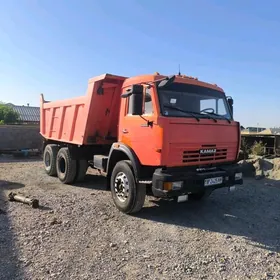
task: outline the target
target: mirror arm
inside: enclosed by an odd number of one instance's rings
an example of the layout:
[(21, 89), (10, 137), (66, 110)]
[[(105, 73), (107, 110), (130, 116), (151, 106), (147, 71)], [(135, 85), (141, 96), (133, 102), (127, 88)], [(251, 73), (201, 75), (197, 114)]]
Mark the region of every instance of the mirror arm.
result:
[(126, 98), (132, 95), (132, 92), (125, 92), (127, 93), (123, 93), (121, 96), (121, 98)]
[(163, 80), (167, 80), (171, 77), (164, 77), (166, 78), (162, 78), (157, 80), (146, 82), (140, 83), (143, 84), (147, 85), (147, 88), (151, 88), (152, 84), (163, 81)]
[(140, 116), (141, 118), (147, 122), (147, 124), (145, 125), (141, 125), (143, 128), (143, 126), (147, 127), (151, 126), (149, 127), (153, 127), (153, 121), (148, 120), (141, 115)]

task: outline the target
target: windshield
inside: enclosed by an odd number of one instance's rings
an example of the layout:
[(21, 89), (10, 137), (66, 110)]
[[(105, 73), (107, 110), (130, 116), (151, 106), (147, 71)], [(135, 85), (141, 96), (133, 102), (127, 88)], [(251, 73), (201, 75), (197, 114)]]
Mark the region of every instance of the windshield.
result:
[(232, 121), (232, 117), (225, 97), (223, 93), (217, 90), (207, 88), (195, 85), (174, 83), (170, 85), (163, 88), (158, 88), (158, 92), (161, 110), (162, 115), (166, 116), (179, 117), (192, 117), (193, 114), (195, 114), (200, 118), (209, 118), (210, 115), (212, 119), (213, 118), (225, 118)]

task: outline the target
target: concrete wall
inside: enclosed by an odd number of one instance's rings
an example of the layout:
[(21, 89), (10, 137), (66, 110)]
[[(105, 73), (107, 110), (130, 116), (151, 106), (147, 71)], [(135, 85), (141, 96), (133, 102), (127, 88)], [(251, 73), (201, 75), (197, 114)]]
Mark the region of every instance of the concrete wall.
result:
[(39, 125), (35, 126), (27, 125), (0, 125), (0, 151), (10, 150), (29, 149), (41, 149), (42, 147), (42, 137), (39, 133)]

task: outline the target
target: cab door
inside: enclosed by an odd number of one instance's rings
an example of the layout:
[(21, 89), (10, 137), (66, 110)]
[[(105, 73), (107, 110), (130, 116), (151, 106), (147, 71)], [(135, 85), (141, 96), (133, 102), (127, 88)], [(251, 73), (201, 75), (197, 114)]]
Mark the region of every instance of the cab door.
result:
[(160, 161), (159, 155), (156, 151), (157, 147), (156, 143), (157, 143), (156, 135), (155, 131), (157, 127), (156, 121), (157, 119), (157, 113), (155, 109), (155, 100), (153, 96), (153, 89), (144, 88), (143, 109), (143, 115), (132, 115), (131, 96), (125, 100), (125, 107), (123, 111), (123, 119), (120, 118), (119, 137), (119, 141), (127, 145), (135, 152), (139, 159), (142, 165), (158, 165)]

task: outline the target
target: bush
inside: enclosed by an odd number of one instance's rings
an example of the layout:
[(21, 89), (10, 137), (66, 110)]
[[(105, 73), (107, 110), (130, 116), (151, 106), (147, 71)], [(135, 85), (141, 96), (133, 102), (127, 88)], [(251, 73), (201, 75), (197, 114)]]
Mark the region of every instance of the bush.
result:
[(255, 142), (251, 148), (251, 151), (253, 155), (262, 156), (265, 154), (265, 143), (264, 145), (262, 141), (257, 142), (256, 140)]
[(240, 154), (240, 158), (242, 157), (243, 160), (248, 159), (248, 157), (250, 153), (250, 149), (245, 138), (241, 138), (241, 145), (240, 150), (241, 150)]
[(18, 122), (19, 118), (19, 116), (17, 112), (16, 112), (10, 107), (6, 105), (2, 104), (0, 104), (0, 124), (10, 124)]

